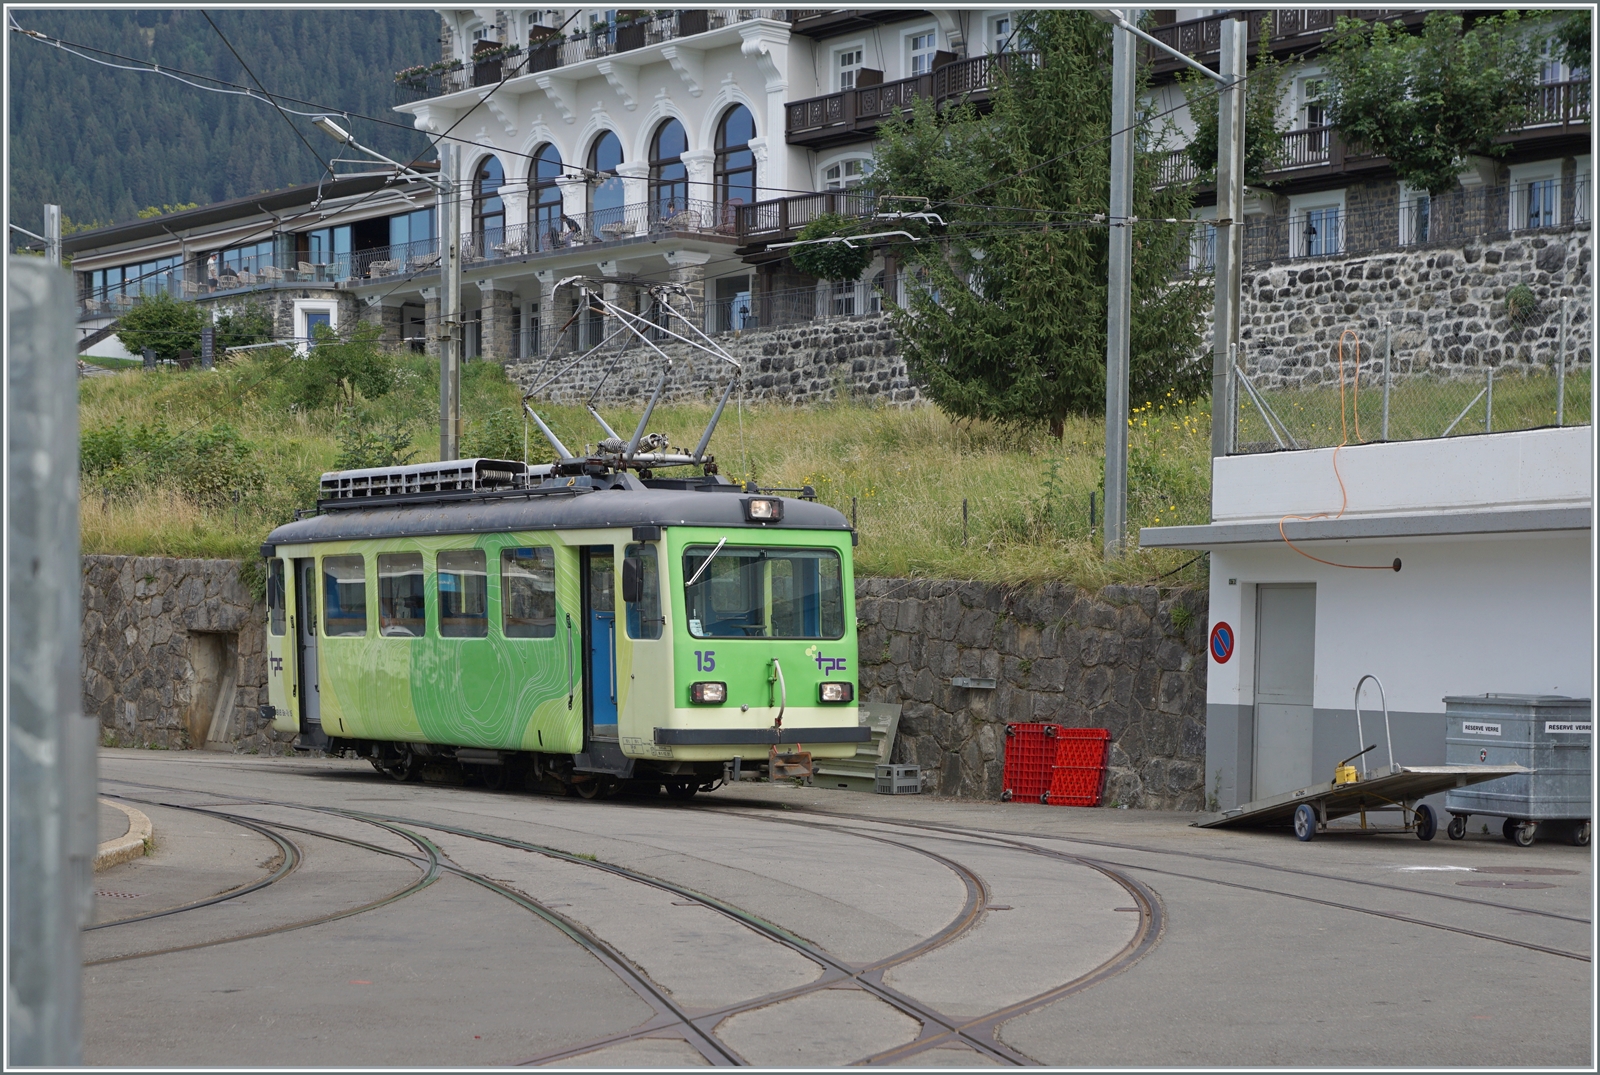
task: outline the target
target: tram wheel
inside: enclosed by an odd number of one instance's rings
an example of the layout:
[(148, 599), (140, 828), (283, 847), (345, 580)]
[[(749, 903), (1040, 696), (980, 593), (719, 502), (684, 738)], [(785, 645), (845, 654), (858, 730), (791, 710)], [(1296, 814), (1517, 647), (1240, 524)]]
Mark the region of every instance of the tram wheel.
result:
[(397, 757), (384, 760), (382, 764), (374, 763), (381, 772), (398, 782), (406, 782), (420, 778), (422, 759), (408, 749), (400, 748)]
[(604, 781), (598, 778), (593, 778), (583, 782), (574, 784), (573, 788), (580, 797), (586, 800), (594, 800), (600, 797), (604, 789)]
[(692, 799), (698, 790), (697, 784), (690, 784), (674, 783), (665, 785), (668, 797), (676, 801), (688, 801)]
[(509, 764), (480, 766), (480, 775), (484, 787), (489, 790), (499, 792), (507, 791), (516, 785), (516, 766)]

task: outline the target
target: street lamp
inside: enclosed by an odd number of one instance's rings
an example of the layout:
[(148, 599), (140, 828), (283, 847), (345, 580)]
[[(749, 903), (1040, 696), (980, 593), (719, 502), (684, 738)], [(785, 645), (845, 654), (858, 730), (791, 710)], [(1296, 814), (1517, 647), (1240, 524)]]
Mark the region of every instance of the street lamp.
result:
[(314, 126), (338, 142), (346, 144), (353, 144), (355, 139), (335, 122), (329, 115), (317, 116), (313, 121)]
[(333, 140), (396, 168), (396, 177), (429, 184), (436, 192), (436, 220), (440, 246), (439, 331), (436, 337), (440, 346), (440, 460), (458, 459), (460, 443), (460, 351), (458, 334), (461, 318), (460, 264), (458, 246), (460, 240), (459, 207), (456, 188), (457, 152), (454, 146), (443, 142), (439, 144), (439, 173), (437, 177), (428, 175), (361, 144), (328, 115), (314, 117), (313, 125)]

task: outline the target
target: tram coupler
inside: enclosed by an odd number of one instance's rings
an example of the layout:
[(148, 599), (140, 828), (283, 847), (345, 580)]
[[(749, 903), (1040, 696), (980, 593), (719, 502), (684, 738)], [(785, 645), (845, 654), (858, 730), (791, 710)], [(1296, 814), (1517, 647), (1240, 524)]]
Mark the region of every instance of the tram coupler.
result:
[(769, 779), (774, 782), (786, 779), (801, 779), (809, 786), (814, 775), (811, 752), (797, 750), (789, 753), (780, 754), (776, 745), (769, 747)]

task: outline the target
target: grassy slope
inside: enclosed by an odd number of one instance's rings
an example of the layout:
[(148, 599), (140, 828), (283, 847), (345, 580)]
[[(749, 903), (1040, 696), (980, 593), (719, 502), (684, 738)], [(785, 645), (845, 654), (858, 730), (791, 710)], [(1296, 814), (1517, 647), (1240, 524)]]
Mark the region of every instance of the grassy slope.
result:
[[(820, 407), (729, 406), (711, 446), (726, 476), (773, 486), (814, 485), (823, 501), (849, 514), (855, 496), (861, 537), (856, 569), (863, 575), (953, 577), (1008, 582), (1061, 578), (1089, 585), (1153, 579), (1183, 565), (1191, 555), (1161, 550), (1133, 553), (1120, 563), (1106, 564), (1088, 530), (1089, 494), (1098, 490), (1104, 426), (1092, 417), (1069, 422), (1063, 442), (980, 423), (953, 423), (932, 407), (890, 408), (843, 403)], [(160, 487), (113, 496), (86, 480), (82, 508), (83, 551), (250, 558), (268, 530), (314, 499), (315, 480), (338, 456), (337, 416), (333, 411), (295, 412), (282, 402), (263, 362), (242, 359), (211, 372), (124, 373), (82, 381), (80, 419), (86, 432), (124, 419), (132, 425), (163, 420), (175, 431), (228, 421), (252, 444), (267, 474), (266, 488), (240, 505), (205, 510)], [(1169, 408), (1145, 408), (1132, 421), (1130, 525), (1203, 522), (1207, 515), (1209, 414), (1203, 403), (1188, 408), (1176, 402)], [(413, 434), (419, 462), (437, 458), (437, 368), (419, 356), (405, 358), (398, 390), (363, 406), (380, 422), (403, 421)], [(489, 416), (517, 406), (517, 393), (493, 364), (470, 364), (464, 377), (463, 412), (470, 438)], [(661, 407), (650, 425), (678, 444), (693, 445), (711, 411), (709, 402)], [(540, 412), (570, 448), (597, 440), (598, 427), (580, 408), (546, 406)], [(614, 428), (632, 430), (639, 409), (608, 408), (603, 411)], [(1203, 562), (1179, 571), (1168, 582), (1195, 584), (1203, 579)], [(548, 458), (536, 430), (529, 433), (532, 462)], [(962, 501), (968, 509), (967, 538), (963, 545)]]

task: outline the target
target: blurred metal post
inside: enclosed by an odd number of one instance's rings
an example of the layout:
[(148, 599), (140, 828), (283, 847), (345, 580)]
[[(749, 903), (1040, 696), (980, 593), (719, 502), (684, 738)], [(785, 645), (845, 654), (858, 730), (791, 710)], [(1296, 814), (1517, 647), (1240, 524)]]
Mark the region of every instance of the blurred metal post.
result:
[(96, 837), (94, 808), (97, 723), (81, 710), (77, 379), (74, 361), (72, 282), (67, 273), (39, 258), (11, 257), (7, 285), (7, 577), (6, 637), (8, 658), (7, 787), (8, 1065), (81, 1065), (80, 929), (92, 913), (92, 864)]
[(62, 218), (60, 205), (45, 203), (44, 211), (45, 259), (51, 266), (60, 266), (62, 262)]
[(1220, 26), (1219, 73), (1230, 81), (1218, 96), (1218, 140), (1215, 285), (1213, 327), (1213, 401), (1212, 457), (1228, 454), (1229, 417), (1215, 414), (1215, 400), (1227, 401), (1231, 345), (1239, 341), (1243, 243), (1243, 175), (1245, 156), (1245, 79), (1248, 55), (1248, 24), (1238, 19), (1226, 19)]
[(440, 460), (453, 460), (459, 457), (460, 431), (460, 334), (461, 308), (459, 190), (459, 148), (449, 142), (441, 142), (438, 149), (440, 166), (437, 213), (441, 262), (438, 339), (440, 344)]
[(1567, 307), (1564, 302), (1561, 307), (1559, 333), (1558, 338), (1556, 424), (1559, 428), (1564, 425), (1564, 386), (1565, 362), (1567, 347), (1568, 313)]
[(1485, 422), (1485, 432), (1492, 432), (1492, 412), (1494, 371), (1492, 367), (1487, 371), (1485, 395), (1486, 399)]
[[(1110, 179), (1108, 225), (1107, 351), (1104, 484), (1105, 496), (1104, 554), (1108, 559), (1120, 557), (1125, 540), (1127, 497), (1129, 375), (1131, 339), (1131, 280), (1136, 78), (1135, 38), (1130, 33), (1113, 29), (1113, 57), (1111, 102)], [(1130, 24), (1138, 23), (1138, 9), (1127, 9), (1122, 17)]]
[(1386, 320), (1384, 324), (1383, 396), (1381, 431), (1381, 440), (1387, 442), (1389, 437), (1392, 339), (1390, 322)]

